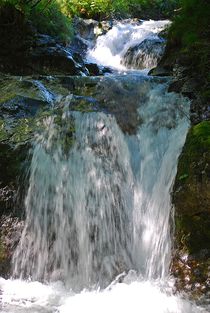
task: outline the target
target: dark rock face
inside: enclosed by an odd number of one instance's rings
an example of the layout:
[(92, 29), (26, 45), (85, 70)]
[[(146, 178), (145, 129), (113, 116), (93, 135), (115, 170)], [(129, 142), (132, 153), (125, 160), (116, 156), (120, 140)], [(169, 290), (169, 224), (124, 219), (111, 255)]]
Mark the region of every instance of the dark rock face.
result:
[(97, 26), (98, 26), (98, 22), (92, 19), (86, 19), (78, 18), (78, 17), (74, 19), (74, 26), (76, 30), (78, 35), (82, 38), (86, 40), (94, 40), (95, 38), (95, 31), (94, 31)]
[(0, 272), (1, 276), (7, 278), (10, 276), (11, 270), (11, 261), (13, 253), (20, 239), (22, 230), (23, 228), (23, 222), (18, 219), (19, 218), (4, 215), (0, 217)]
[(48, 35), (38, 33), (29, 22), (26, 22), (24, 16), (12, 6), (6, 5), (0, 9), (0, 71), (6, 73), (17, 75), (32, 75), (36, 74), (47, 75), (76, 75), (80, 76), (97, 75), (103, 75), (104, 71), (98, 68), (96, 64), (85, 64), (85, 56), (88, 49), (91, 44), (93, 45), (97, 36), (102, 34), (109, 30), (112, 26), (109, 22), (99, 22), (92, 20), (75, 19), (75, 25), (77, 32), (69, 45), (67, 46), (63, 43)]
[(209, 168), (210, 160), (210, 110), (208, 98), (208, 87), (206, 84), (207, 78), (202, 76), (200, 72), (196, 69), (195, 63), (192, 59), (177, 42), (175, 42), (169, 37), (164, 56), (162, 58), (157, 67), (150, 72), (151, 75), (169, 75), (173, 77), (173, 80), (167, 91), (181, 93), (191, 100), (190, 115), (190, 119), (192, 126), (188, 133), (185, 145), (179, 159), (178, 166), (178, 170), (172, 195), (172, 200), (175, 211), (175, 245), (174, 256), (172, 264), (172, 272), (176, 279), (176, 285), (178, 290), (184, 290), (195, 299), (210, 291), (210, 286), (210, 224), (210, 172)]
[[(173, 202), (175, 207), (176, 237), (176, 249), (173, 268), (177, 278), (177, 285), (179, 289), (184, 289), (190, 292), (194, 295), (200, 295), (210, 290), (210, 200), (210, 121), (205, 121), (192, 127), (188, 134), (185, 145), (179, 160), (178, 170), (173, 192)], [(188, 278), (186, 278), (185, 272), (187, 272)]]
[(186, 238), (185, 241), (191, 254), (197, 253), (202, 249), (206, 249), (206, 242), (210, 240), (210, 162), (210, 121), (205, 121), (191, 128), (188, 134), (182, 154), (179, 161), (177, 176), (174, 187), (173, 199), (176, 209), (176, 213), (179, 217), (180, 223), (185, 227), (180, 229), (186, 233)]
[[(61, 43), (56, 42), (56, 40), (50, 36), (42, 34), (38, 34), (34, 28), (26, 21), (20, 11), (9, 5), (5, 5), (0, 11), (0, 44), (1, 48), (0, 53), (0, 71), (16, 75), (49, 74), (51, 75), (56, 74), (81, 75), (89, 75), (82, 59), (82, 58), (75, 57), (76, 45), (72, 45), (72, 49)], [(84, 50), (84, 45), (79, 48)]]
[(113, 24), (113, 22), (111, 21), (103, 21), (99, 22), (95, 20), (91, 19), (84, 19), (77, 17), (75, 18), (74, 19), (74, 26), (76, 30), (77, 36), (79, 36), (79, 38), (81, 38), (86, 41), (90, 41), (90, 40), (94, 42), (98, 36), (103, 35), (112, 28)]
[(27, 184), (26, 173), (27, 175), (27, 166), (29, 161), (28, 156), (28, 152), (30, 148), (30, 141), (33, 136), (33, 128), (36, 128), (34, 118), (37, 113), (46, 106), (46, 102), (19, 96), (18, 96), (0, 104), (0, 212), (6, 214), (12, 214), (15, 216), (20, 216), (23, 214), (22, 205), (22, 195), (24, 198), (24, 190)]
[(88, 69), (90, 75), (93, 76), (98, 76), (102, 74), (102, 73), (99, 68), (97, 64), (93, 63), (87, 63), (85, 64), (87, 69)]
[(130, 68), (139, 69), (152, 68), (156, 66), (158, 62), (161, 58), (164, 52), (165, 46), (165, 40), (158, 38), (154, 39), (146, 39), (139, 44), (139, 45), (129, 48), (125, 55), (124, 54), (123, 62), (122, 62), (126, 67)]
[(207, 97), (205, 97), (201, 91), (205, 83), (205, 78), (201, 77), (200, 73), (195, 70), (190, 59), (186, 55), (179, 51), (179, 47), (168, 44), (167, 43), (165, 52), (162, 58), (158, 64), (156, 68), (152, 69), (149, 73), (149, 75), (158, 76), (172, 76), (174, 79), (169, 88), (169, 92), (174, 92), (181, 93), (185, 96), (191, 99), (190, 119), (193, 125), (201, 122), (210, 119), (210, 109), (208, 103)]

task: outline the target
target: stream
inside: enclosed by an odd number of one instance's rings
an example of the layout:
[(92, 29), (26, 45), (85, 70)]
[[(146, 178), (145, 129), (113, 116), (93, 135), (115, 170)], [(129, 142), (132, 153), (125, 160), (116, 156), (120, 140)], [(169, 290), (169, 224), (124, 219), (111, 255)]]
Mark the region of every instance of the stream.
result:
[[(28, 190), (25, 199), (26, 218), (20, 241), (13, 256), (13, 273), (10, 279), (0, 278), (0, 307), (2, 313), (74, 313), (79, 312), (94, 313), (98, 312), (185, 313), (207, 312), (205, 308), (200, 307), (188, 300), (184, 294), (175, 292), (174, 279), (170, 274), (171, 253), (173, 245), (173, 212), (170, 195), (176, 174), (178, 158), (184, 144), (189, 125), (190, 102), (181, 95), (167, 92), (170, 78), (149, 77), (146, 72), (157, 63), (163, 40), (158, 34), (168, 25), (168, 21), (149, 21), (138, 24), (132, 24), (122, 21), (117, 23), (104, 35), (98, 37), (94, 48), (88, 51), (87, 60), (112, 68), (113, 73), (100, 78), (101, 90), (97, 93), (98, 100), (112, 103), (112, 113), (105, 109), (86, 112), (75, 111), (71, 107), (71, 96), (59, 104), (60, 116), (59, 122), (55, 111), (44, 119), (44, 124), (35, 135), (33, 139)], [(53, 94), (41, 85), (41, 91), (53, 106)], [(137, 121), (131, 131), (124, 131), (123, 125), (133, 120)], [(137, 45), (132, 57), (125, 52)], [(130, 107), (137, 110), (130, 115), (125, 109)], [(158, 48), (153, 50), (152, 45), (153, 40)], [(118, 119), (118, 112), (122, 106), (122, 114)], [(150, 40), (142, 46), (144, 40)], [(40, 83), (36, 81), (38, 88)]]

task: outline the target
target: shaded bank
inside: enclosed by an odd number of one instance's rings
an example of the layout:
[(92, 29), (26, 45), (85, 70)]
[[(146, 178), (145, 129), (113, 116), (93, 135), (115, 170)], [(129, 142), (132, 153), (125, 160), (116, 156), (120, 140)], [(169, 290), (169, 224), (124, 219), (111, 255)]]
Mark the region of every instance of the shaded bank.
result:
[(209, 231), (210, 227), (210, 197), (209, 193), (210, 185), (209, 159), (210, 153), (210, 108), (209, 104), (210, 98), (210, 78), (209, 74), (210, 66), (210, 30), (209, 26), (210, 14), (210, 5), (208, 1), (190, 1), (182, 0), (182, 7), (174, 21), (170, 29), (165, 53), (157, 68), (152, 70), (150, 74), (163, 76), (168, 75), (172, 75), (174, 79), (168, 90), (173, 91), (183, 94), (191, 99), (190, 119), (192, 124), (186, 139), (186, 142), (179, 160), (178, 167), (178, 171), (173, 191), (173, 202), (175, 209), (175, 241), (174, 262), (172, 268), (173, 272), (177, 278), (177, 288), (185, 290), (197, 298), (210, 290), (210, 235)]

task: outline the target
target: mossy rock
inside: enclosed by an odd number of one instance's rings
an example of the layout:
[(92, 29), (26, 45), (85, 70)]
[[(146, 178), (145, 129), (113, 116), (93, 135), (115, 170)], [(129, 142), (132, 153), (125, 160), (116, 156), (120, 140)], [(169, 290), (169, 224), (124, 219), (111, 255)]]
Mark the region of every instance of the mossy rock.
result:
[(0, 262), (4, 261), (6, 257), (5, 254), (5, 250), (3, 245), (1, 241), (1, 237), (0, 240)]
[(10, 269), (10, 261), (7, 256), (6, 250), (4, 246), (1, 241), (1, 237), (0, 240), (0, 276), (8, 277), (8, 273)]
[(175, 206), (176, 227), (177, 242), (179, 246), (185, 247), (190, 254), (196, 254), (202, 249), (210, 249), (209, 245), (210, 239), (210, 121), (204, 121), (194, 126), (190, 129), (186, 139), (186, 142), (179, 160), (178, 170), (173, 193), (173, 202)]

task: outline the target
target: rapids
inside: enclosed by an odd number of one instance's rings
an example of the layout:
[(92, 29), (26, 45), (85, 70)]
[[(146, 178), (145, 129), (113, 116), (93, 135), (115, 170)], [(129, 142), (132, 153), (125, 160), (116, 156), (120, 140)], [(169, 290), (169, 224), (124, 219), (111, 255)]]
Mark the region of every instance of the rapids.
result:
[[(98, 37), (96, 44), (94, 48), (89, 50), (87, 54), (87, 59), (91, 62), (97, 63), (101, 65), (108, 66), (120, 70), (126, 70), (126, 67), (123, 63), (123, 57), (130, 48), (141, 43), (146, 39), (159, 39), (158, 34), (166, 28), (170, 23), (168, 20), (160, 21), (155, 21), (151, 20), (149, 21), (145, 21), (141, 23), (132, 24), (129, 22), (119, 22), (114, 25), (112, 29), (103, 36)], [(155, 67), (155, 59), (152, 63), (150, 58), (148, 58), (146, 66), (147, 70), (151, 63)]]

